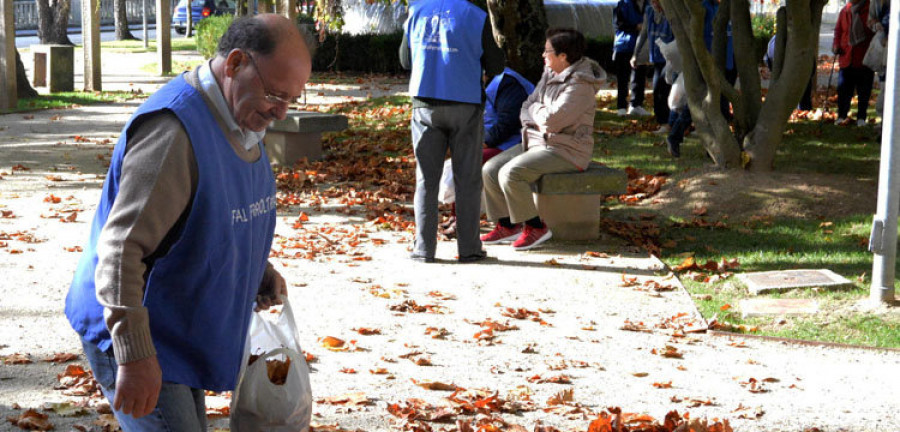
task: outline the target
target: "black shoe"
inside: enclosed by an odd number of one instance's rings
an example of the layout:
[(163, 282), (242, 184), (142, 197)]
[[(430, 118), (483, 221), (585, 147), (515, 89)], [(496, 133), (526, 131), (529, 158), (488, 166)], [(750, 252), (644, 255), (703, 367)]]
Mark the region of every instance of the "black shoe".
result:
[(457, 259), (459, 263), (471, 263), (485, 260), (487, 257), (487, 252), (483, 250), (479, 253), (473, 254), (471, 255), (461, 256)]
[(679, 158), (680, 156), (680, 144), (677, 144), (673, 142), (667, 137), (666, 139), (667, 149), (670, 155), (675, 158)]
[(429, 257), (421, 255), (415, 253), (411, 253), (413, 254), (410, 254), (409, 258), (414, 261), (426, 263), (432, 263), (436, 262), (434, 257)]

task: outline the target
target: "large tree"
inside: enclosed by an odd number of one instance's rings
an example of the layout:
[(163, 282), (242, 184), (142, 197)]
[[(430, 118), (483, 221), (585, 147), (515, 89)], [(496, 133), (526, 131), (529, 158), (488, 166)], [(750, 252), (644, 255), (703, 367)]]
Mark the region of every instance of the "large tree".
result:
[(39, 94), (31, 85), (30, 83), (18, 50), (16, 48), (16, 73), (17, 95), (18, 99), (35, 97)]
[(508, 66), (521, 73), (533, 82), (538, 82), (543, 71), (543, 61), (542, 57), (545, 41), (545, 32), (548, 25), (545, 11), (542, 0), (487, 0), (487, 6), (492, 26), (494, 36), (506, 54)]
[[(675, 35), (677, 46), (683, 58), (685, 87), (689, 106), (700, 140), (717, 165), (724, 168), (742, 167), (756, 171), (773, 170), (775, 153), (781, 141), (790, 115), (802, 96), (806, 81), (813, 71), (818, 48), (818, 32), (825, 0), (787, 0), (778, 30), (783, 48), (780, 52), (779, 73), (781, 77), (770, 86), (766, 98), (762, 96), (758, 57), (745, 54), (757, 52), (751, 26), (750, 4), (748, 0), (722, 0), (714, 19), (712, 49), (708, 51), (704, 39), (704, 21), (706, 10), (699, 0), (660, 0)], [(724, 74), (727, 37), (729, 23), (732, 31), (735, 65), (738, 72), (739, 88), (728, 83)], [(722, 95), (732, 103), (734, 114), (733, 124), (729, 123), (721, 111), (719, 102)]]
[(67, 33), (69, 16), (71, 5), (69, 0), (36, 0), (39, 18), (38, 36), (42, 44), (58, 44), (73, 45), (69, 39)]
[(114, 0), (114, 11), (115, 33), (116, 40), (133, 40), (137, 38), (130, 32), (127, 17), (126, 0)]

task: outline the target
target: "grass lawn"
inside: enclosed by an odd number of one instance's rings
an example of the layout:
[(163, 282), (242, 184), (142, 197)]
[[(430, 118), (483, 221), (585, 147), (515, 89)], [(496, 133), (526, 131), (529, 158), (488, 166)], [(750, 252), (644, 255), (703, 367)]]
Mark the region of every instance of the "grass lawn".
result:
[[(881, 347), (900, 348), (900, 311), (895, 307), (868, 311), (859, 303), (869, 296), (873, 256), (867, 249), (874, 206), (857, 206), (839, 211), (817, 212), (838, 205), (848, 195), (874, 194), (878, 175), (880, 153), (880, 135), (873, 125), (861, 128), (843, 127), (806, 120), (790, 124), (777, 156), (775, 174), (750, 174), (737, 171), (716, 173), (718, 180), (710, 181), (711, 163), (695, 137), (689, 137), (683, 142), (681, 159), (673, 159), (667, 153), (663, 137), (647, 132), (656, 128), (652, 121), (617, 117), (614, 112), (614, 102), (601, 99), (596, 121), (598, 133), (594, 159), (616, 168), (634, 167), (646, 174), (666, 173), (668, 180), (661, 194), (702, 178), (703, 183), (697, 189), (708, 192), (721, 187), (733, 177), (740, 177), (743, 189), (730, 191), (741, 198), (730, 201), (709, 199), (700, 205), (689, 200), (681, 204), (682, 212), (665, 211), (677, 207), (656, 205), (652, 197), (635, 205), (613, 203), (606, 217), (621, 221), (654, 220), (660, 228), (661, 258), (672, 268), (680, 266), (688, 256), (701, 265), (708, 261), (737, 260), (740, 266), (730, 272), (749, 272), (794, 269), (829, 269), (852, 281), (853, 285), (838, 289), (798, 289), (777, 293), (763, 293), (759, 297), (782, 298), (808, 298), (818, 300), (819, 314), (805, 317), (742, 318), (739, 306), (741, 300), (755, 297), (733, 276), (722, 279), (707, 271), (683, 271), (678, 273), (705, 318), (724, 322), (732, 330), (771, 336)], [(792, 179), (798, 183), (764, 191), (753, 186), (765, 176)], [(811, 183), (845, 185), (806, 196), (802, 192), (806, 178)], [(770, 214), (756, 210), (774, 208), (789, 200), (799, 210)], [(894, 287), (900, 294), (900, 283)]]
[(81, 105), (87, 105), (97, 103), (120, 102), (137, 98), (145, 98), (147, 95), (119, 91), (111, 92), (107, 91), (101, 92), (90, 92), (76, 91), (74, 92), (60, 92), (47, 95), (39, 95), (33, 98), (26, 98), (18, 99), (17, 108), (11, 111), (0, 111), (4, 113), (11, 112), (20, 112), (47, 109), (70, 108)]
[[(105, 50), (115, 52), (132, 53), (155, 52), (157, 49), (156, 44), (156, 40), (153, 39), (148, 42), (149, 47), (145, 49), (143, 40), (107, 41), (101, 43), (101, 50)], [(172, 51), (196, 51), (197, 49), (195, 38), (190, 38), (176, 37), (171, 39), (171, 47)], [(133, 33), (137, 36), (139, 33)]]

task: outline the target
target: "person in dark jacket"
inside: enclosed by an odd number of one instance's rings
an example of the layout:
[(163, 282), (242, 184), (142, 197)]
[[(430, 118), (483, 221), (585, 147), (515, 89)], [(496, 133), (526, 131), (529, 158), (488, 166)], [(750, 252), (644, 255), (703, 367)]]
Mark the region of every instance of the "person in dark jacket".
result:
[[(615, 72), (617, 80), (617, 112), (619, 116), (632, 115), (647, 116), (651, 114), (643, 108), (644, 96), (648, 68), (647, 64), (638, 64), (632, 69), (631, 60), (635, 53), (637, 38), (642, 29), (644, 18), (645, 0), (619, 0), (614, 11), (615, 40), (614, 42), (613, 57)], [(629, 85), (631, 94), (629, 100)]]
[[(666, 61), (661, 52), (657, 41), (668, 43), (674, 40), (674, 35), (668, 21), (658, 0), (650, 0), (650, 5), (645, 8), (644, 20), (641, 31), (637, 39), (635, 50), (636, 54), (644, 49), (649, 49), (649, 60), (653, 67), (653, 106), (655, 118), (660, 127), (655, 133), (664, 134), (669, 133), (669, 116), (668, 97), (671, 86), (666, 82), (663, 71), (666, 65)], [(637, 68), (638, 57), (634, 54), (631, 63), (633, 68)]]

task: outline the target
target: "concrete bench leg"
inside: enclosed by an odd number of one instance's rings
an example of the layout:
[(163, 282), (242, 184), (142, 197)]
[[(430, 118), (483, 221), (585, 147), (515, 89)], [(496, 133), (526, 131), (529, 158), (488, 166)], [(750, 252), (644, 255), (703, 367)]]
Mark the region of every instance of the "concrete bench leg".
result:
[(323, 154), (321, 138), (321, 133), (295, 133), (268, 130), (264, 139), (267, 151), (272, 162), (281, 165), (291, 167), (296, 161), (305, 157), (311, 161), (323, 159)]
[(534, 194), (539, 215), (550, 228), (553, 233), (553, 238), (561, 240), (595, 240), (599, 238), (599, 220), (602, 201), (602, 195), (596, 194)]

